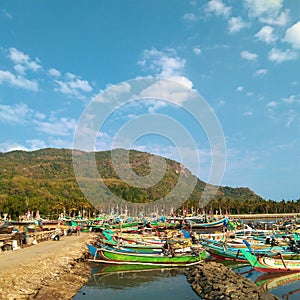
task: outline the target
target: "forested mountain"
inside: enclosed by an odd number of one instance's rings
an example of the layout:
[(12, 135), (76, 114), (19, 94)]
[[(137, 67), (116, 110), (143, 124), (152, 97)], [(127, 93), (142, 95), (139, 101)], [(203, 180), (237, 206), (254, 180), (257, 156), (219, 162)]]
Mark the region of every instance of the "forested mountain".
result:
[[(111, 194), (105, 189), (94, 189), (95, 183), (99, 178), (89, 178), (86, 182), (86, 188), (93, 199), (92, 204), (88, 201), (79, 186), (75, 176), (72, 157), (72, 150), (50, 148), (30, 152), (22, 151), (14, 151), (7, 153), (0, 153), (0, 213), (9, 213), (13, 218), (28, 211), (38, 211), (43, 215), (57, 214), (64, 211), (68, 213), (78, 210), (93, 210), (108, 209), (109, 203), (115, 203)], [(217, 192), (213, 199), (203, 207), (199, 200), (206, 184), (177, 162), (169, 159), (165, 159), (166, 163), (164, 175), (156, 184), (140, 188), (122, 181), (127, 175), (125, 171), (121, 180), (116, 173), (112, 161), (112, 153), (122, 161), (122, 157), (125, 151), (121, 149), (116, 150), (91, 153), (76, 151), (76, 155), (84, 157), (85, 161), (96, 161), (96, 165), (102, 180), (112, 193), (127, 203), (155, 203), (159, 199), (164, 199), (175, 187), (181, 174), (181, 189), (188, 188), (193, 181), (197, 184), (188, 199), (181, 207), (189, 211), (214, 211), (226, 210), (232, 213), (279, 212), (287, 212), (298, 211), (298, 201), (282, 201), (278, 203), (274, 201), (267, 201), (263, 199), (248, 188), (219, 187)], [(131, 150), (129, 157), (130, 164), (133, 171), (140, 176), (148, 176), (151, 172), (149, 160), (155, 156), (148, 153)], [(173, 191), (171, 201), (175, 203), (180, 194)], [(88, 162), (81, 170), (89, 168)], [(155, 168), (160, 168), (160, 164), (156, 164)], [(84, 190), (84, 185), (81, 180), (81, 186)], [(180, 208), (175, 205), (175, 209)]]

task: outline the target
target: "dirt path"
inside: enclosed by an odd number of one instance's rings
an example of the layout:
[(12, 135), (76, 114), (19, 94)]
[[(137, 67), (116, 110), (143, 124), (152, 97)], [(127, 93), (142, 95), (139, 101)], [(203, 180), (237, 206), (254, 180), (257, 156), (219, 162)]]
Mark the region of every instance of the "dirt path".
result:
[(36, 245), (13, 251), (9, 251), (0, 253), (0, 299), (6, 300), (19, 299), (70, 299), (87, 279), (90, 270), (88, 264), (81, 262), (86, 251), (86, 243), (93, 239), (94, 235), (87, 233), (83, 233), (79, 236), (69, 236), (63, 237), (58, 241), (48, 241), (40, 243)]

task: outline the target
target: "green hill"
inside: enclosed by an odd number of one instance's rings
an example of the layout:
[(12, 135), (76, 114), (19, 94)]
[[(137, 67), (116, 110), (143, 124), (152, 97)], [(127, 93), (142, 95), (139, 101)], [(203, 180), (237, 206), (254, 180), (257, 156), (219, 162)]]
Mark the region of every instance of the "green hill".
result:
[[(124, 161), (124, 170), (121, 180), (114, 170), (111, 153), (120, 160), (118, 164), (122, 165), (125, 151), (121, 149), (91, 153), (76, 151), (75, 155), (82, 158), (78, 167), (79, 171), (76, 175), (80, 182), (80, 189), (74, 173), (72, 155), (72, 150), (51, 148), (31, 152), (21, 151), (14, 151), (7, 153), (0, 153), (0, 212), (17, 216), (29, 210), (34, 211), (39, 210), (41, 214), (46, 215), (59, 213), (64, 210), (69, 213), (76, 210), (109, 210), (114, 205), (120, 204), (126, 206), (132, 203), (151, 203), (153, 209), (160, 203), (160, 209), (166, 208), (163, 203), (164, 199), (170, 205), (174, 205), (174, 210), (182, 205), (186, 208), (194, 211), (203, 206), (199, 201), (206, 184), (177, 162), (169, 159), (165, 159), (166, 163), (164, 175), (156, 184), (145, 187), (134, 186), (126, 183), (123, 179), (130, 180), (129, 172), (126, 172), (126, 165)], [(247, 188), (240, 188), (220, 187), (212, 201), (206, 205), (205, 210), (229, 209), (237, 213), (241, 208), (240, 203), (266, 203), (263, 199)], [(140, 176), (146, 176), (147, 180), (156, 180), (155, 176), (151, 176), (150, 159), (159, 157), (148, 153), (131, 150), (129, 157), (132, 170)], [(103, 182), (108, 188), (99, 187), (99, 181), (98, 174), (87, 176), (86, 175), (95, 159), (97, 168)], [(181, 191), (189, 188), (195, 186), (194, 190), (185, 203), (181, 204), (182, 198)], [(154, 167), (158, 170), (163, 167), (158, 161)], [(87, 192), (92, 204), (85, 198)], [(163, 202), (156, 202), (161, 198)], [(209, 190), (215, 187), (209, 186)], [(175, 185), (179, 186), (176, 191)], [(114, 193), (115, 197), (110, 192)]]

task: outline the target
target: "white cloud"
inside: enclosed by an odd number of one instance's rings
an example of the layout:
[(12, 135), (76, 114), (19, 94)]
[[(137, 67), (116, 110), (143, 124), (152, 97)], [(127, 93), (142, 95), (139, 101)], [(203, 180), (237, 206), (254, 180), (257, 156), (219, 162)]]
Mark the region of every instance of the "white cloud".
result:
[(183, 20), (189, 21), (192, 22), (194, 22), (198, 20), (197, 14), (196, 16), (194, 13), (185, 13), (183, 17), (182, 16)]
[(19, 64), (18, 64), (14, 66), (15, 71), (21, 75), (25, 75), (26, 71), (26, 69), (23, 65)]
[(14, 87), (20, 88), (33, 91), (38, 91), (39, 88), (37, 80), (29, 79), (25, 78), (25, 74), (28, 70), (32, 71), (36, 71), (42, 68), (38, 60), (39, 59), (31, 60), (29, 56), (20, 51), (15, 48), (9, 48), (8, 52), (9, 52), (8, 56), (10, 60), (14, 63), (14, 67), (15, 73), (13, 73), (7, 70), (0, 70), (0, 84), (7, 83)]
[(238, 32), (242, 29), (249, 26), (246, 22), (243, 21), (241, 17), (233, 17), (229, 19), (228, 24), (229, 29), (229, 33), (234, 33)]
[(21, 145), (17, 143), (13, 142), (6, 142), (0, 143), (0, 150), (1, 152), (5, 152), (18, 151), (16, 150), (23, 151), (32, 151), (44, 148), (48, 147), (47, 146), (45, 142), (41, 140), (35, 139), (29, 139), (31, 140), (26, 140), (26, 145)]
[(191, 80), (190, 81), (187, 77), (181, 76), (174, 76), (169, 78), (185, 86), (190, 89), (194, 88), (193, 87), (193, 84)]
[(249, 16), (254, 18), (258, 18), (260, 22), (265, 23), (271, 25), (275, 25), (282, 26), (286, 25), (289, 20), (289, 12), (288, 10), (282, 11), (283, 1), (284, 0), (246, 0), (245, 3), (246, 8), (249, 10)]
[[(57, 137), (49, 137), (48, 140), (47, 140), (50, 145), (52, 145), (52, 147), (59, 148), (72, 149), (73, 145), (73, 140), (71, 139), (66, 139), (66, 137), (61, 138)], [(111, 148), (109, 149), (104, 149), (107, 150), (111, 150)]]
[(168, 49), (163, 52), (154, 48), (149, 50), (144, 50), (142, 59), (137, 63), (142, 66), (147, 70), (154, 72), (155, 74), (164, 78), (170, 78), (182, 75), (183, 71), (186, 61), (178, 56), (174, 49)]
[(245, 89), (244, 88), (243, 86), (239, 86), (235, 89), (239, 92), (241, 92)]
[(37, 70), (41, 69), (41, 65), (39, 64), (39, 60), (36, 58), (35, 60), (31, 60), (29, 56), (20, 51), (15, 48), (10, 48), (9, 51), (9, 57), (16, 65), (20, 65), (24, 68), (23, 69), (25, 73), (25, 70), (37, 71)]
[(61, 76), (61, 72), (58, 70), (54, 68), (50, 68), (48, 71), (48, 74), (51, 76), (56, 77), (60, 77)]
[(208, 13), (212, 13), (216, 15), (217, 16), (219, 16), (227, 18), (230, 16), (231, 12), (231, 8), (230, 6), (226, 6), (222, 1), (223, 0), (212, 0), (210, 1), (209, 1), (205, 9), (205, 12)]
[(247, 116), (252, 116), (253, 114), (253, 112), (249, 111), (244, 112), (244, 115)]
[(257, 71), (253, 74), (257, 76), (262, 76), (267, 74), (268, 72), (268, 70), (266, 69), (260, 69), (256, 70)]
[(48, 121), (45, 121), (33, 120), (33, 122), (36, 126), (36, 129), (44, 133), (56, 136), (68, 136), (73, 134), (76, 125), (76, 121), (73, 119), (68, 119), (64, 117), (60, 118), (61, 119), (52, 118)]
[(194, 54), (198, 56), (199, 55), (201, 55), (202, 51), (199, 47), (195, 47), (193, 50)]
[(285, 125), (288, 129), (289, 128), (292, 122), (293, 122), (295, 118), (294, 114), (293, 116), (290, 116), (287, 121)]
[(84, 92), (91, 92), (93, 88), (91, 86), (88, 82), (87, 80), (75, 79), (74, 81), (70, 81), (69, 84), (72, 89), (75, 89), (80, 90)]
[(73, 96), (79, 99), (85, 99), (85, 93), (90, 93), (93, 89), (92, 87), (87, 80), (83, 80), (78, 77), (78, 76), (71, 73), (67, 73), (66, 75), (67, 79), (66, 81), (59, 80), (55, 80), (55, 82), (57, 86), (54, 90), (70, 96)]
[(15, 75), (8, 71), (5, 71), (0, 69), (0, 85), (5, 82), (15, 87), (22, 88), (28, 90), (34, 91), (38, 91), (38, 82), (35, 80), (31, 80), (27, 79), (22, 76), (19, 75)]
[(248, 8), (251, 15), (256, 17), (264, 15), (264, 14), (277, 13), (281, 10), (282, 6), (282, 0), (256, 0), (245, 0), (245, 2)]
[(269, 108), (273, 108), (277, 106), (278, 104), (278, 103), (274, 101), (271, 101), (267, 103), (267, 107)]
[[(155, 83), (144, 89), (139, 96), (144, 97), (156, 97), (162, 99), (168, 99), (179, 105), (194, 95), (193, 85), (192, 81), (183, 75), (186, 61), (178, 56), (176, 51), (173, 49), (168, 49), (164, 51), (159, 51), (156, 49), (152, 49), (143, 51), (143, 58), (137, 63), (140, 65), (146, 70), (150, 70), (153, 75), (171, 80), (172, 81), (163, 81)], [(163, 105), (158, 103), (150, 109), (153, 111)], [(187, 88), (178, 89), (178, 83), (183, 85)]]
[(286, 128), (290, 128), (291, 125), (296, 118), (297, 116), (296, 111), (293, 109), (289, 109), (288, 111), (283, 114), (283, 118), (286, 120), (285, 125)]
[(288, 42), (289, 43), (295, 48), (300, 49), (300, 21), (298, 22), (289, 28), (287, 30), (285, 34), (284, 41)]
[(269, 51), (268, 56), (269, 60), (274, 62), (279, 63), (286, 61), (293, 60), (297, 59), (298, 57), (297, 53), (293, 51), (288, 49), (284, 51), (276, 48), (274, 48)]
[(18, 143), (12, 142), (3, 142), (5, 143), (0, 143), (0, 151), (3, 152), (9, 152), (18, 150), (27, 151), (29, 150), (25, 147), (25, 146), (17, 144)]
[(34, 114), (35, 118), (40, 119), (41, 120), (46, 118), (46, 115), (40, 112), (37, 112), (37, 110)]
[[(20, 103), (13, 105), (6, 105), (0, 104), (0, 123), (17, 124), (24, 125), (33, 124), (38, 131), (48, 134), (56, 136), (72, 136), (73, 132), (77, 122), (73, 119), (69, 119), (65, 117), (58, 118), (52, 115), (48, 120), (45, 120), (46, 116), (42, 113), (29, 108), (27, 104)], [(36, 139), (32, 139), (27, 142), (32, 146), (28, 149), (34, 149), (33, 145), (42, 144)]]
[(15, 48), (10, 48), (9, 51), (9, 58), (16, 64), (26, 64), (29, 60), (29, 56), (20, 51), (19, 51)]
[(248, 60), (253, 61), (257, 59), (257, 54), (247, 51), (242, 51), (241, 53), (241, 57), (244, 59)]
[(27, 104), (20, 103), (13, 106), (0, 104), (0, 122), (6, 122), (12, 124), (16, 123), (20, 124), (24, 124), (25, 123), (27, 118), (31, 115), (32, 111), (27, 105)]
[(152, 100), (154, 101), (150, 101), (147, 103), (148, 107), (148, 112), (150, 113), (154, 113), (158, 110), (162, 108), (167, 106), (167, 103), (164, 101)]
[(272, 16), (263, 17), (259, 20), (262, 22), (271, 25), (284, 26), (288, 23), (290, 19), (289, 14), (289, 10), (287, 10), (285, 11), (280, 13), (280, 14)]
[(283, 98), (283, 102), (288, 103), (286, 104), (291, 104), (295, 102), (295, 95), (291, 95), (291, 96), (287, 98)]
[(7, 18), (12, 19), (13, 19), (13, 18), (12, 14), (7, 11), (4, 9), (2, 9), (2, 12)]
[[(166, 81), (162, 80), (154, 83), (155, 84), (150, 85), (141, 92), (138, 96), (143, 98), (148, 97), (160, 99), (166, 99), (174, 103), (181, 104), (189, 99), (195, 97), (195, 90), (192, 89), (192, 82), (188, 78), (184, 77), (173, 77)], [(178, 83), (182, 83), (183, 87), (179, 87)], [(159, 104), (159, 108), (163, 104)]]
[(37, 139), (29, 139), (31, 140), (26, 140), (26, 142), (29, 146), (29, 151), (32, 151), (44, 148), (48, 147), (47, 146), (45, 142), (45, 141)]
[(275, 42), (277, 39), (278, 38), (274, 35), (274, 31), (272, 27), (270, 26), (263, 26), (260, 31), (255, 34), (255, 37), (259, 39), (259, 40), (268, 44)]
[(67, 78), (72, 80), (77, 78), (78, 77), (74, 74), (69, 72), (65, 74)]

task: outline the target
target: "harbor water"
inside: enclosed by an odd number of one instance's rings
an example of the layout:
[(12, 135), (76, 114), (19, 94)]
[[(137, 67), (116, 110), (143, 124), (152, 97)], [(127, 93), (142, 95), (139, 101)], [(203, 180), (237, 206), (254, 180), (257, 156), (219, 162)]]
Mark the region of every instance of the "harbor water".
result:
[[(87, 283), (82, 287), (73, 300), (109, 299), (116, 300), (133, 300), (137, 299), (150, 300), (156, 299), (173, 300), (199, 300), (200, 298), (192, 289), (184, 274), (184, 269), (172, 268), (174, 269), (145, 269), (138, 266), (118, 266), (103, 264), (93, 264), (93, 268)], [(237, 273), (241, 274), (258, 285), (269, 291), (281, 299), (296, 300), (300, 299), (300, 273), (286, 274), (266, 274), (255, 271), (248, 265), (242, 266), (229, 266)]]
[(110, 266), (99, 264), (94, 266), (90, 278), (86, 284), (72, 300), (112, 299), (113, 300), (132, 300), (136, 299), (151, 300), (155, 299), (174, 300), (199, 300), (199, 296), (193, 291), (189, 283), (187, 282), (186, 277), (183, 273), (184, 269), (179, 269), (175, 268), (171, 269), (157, 269), (131, 270), (118, 270), (120, 266)]

